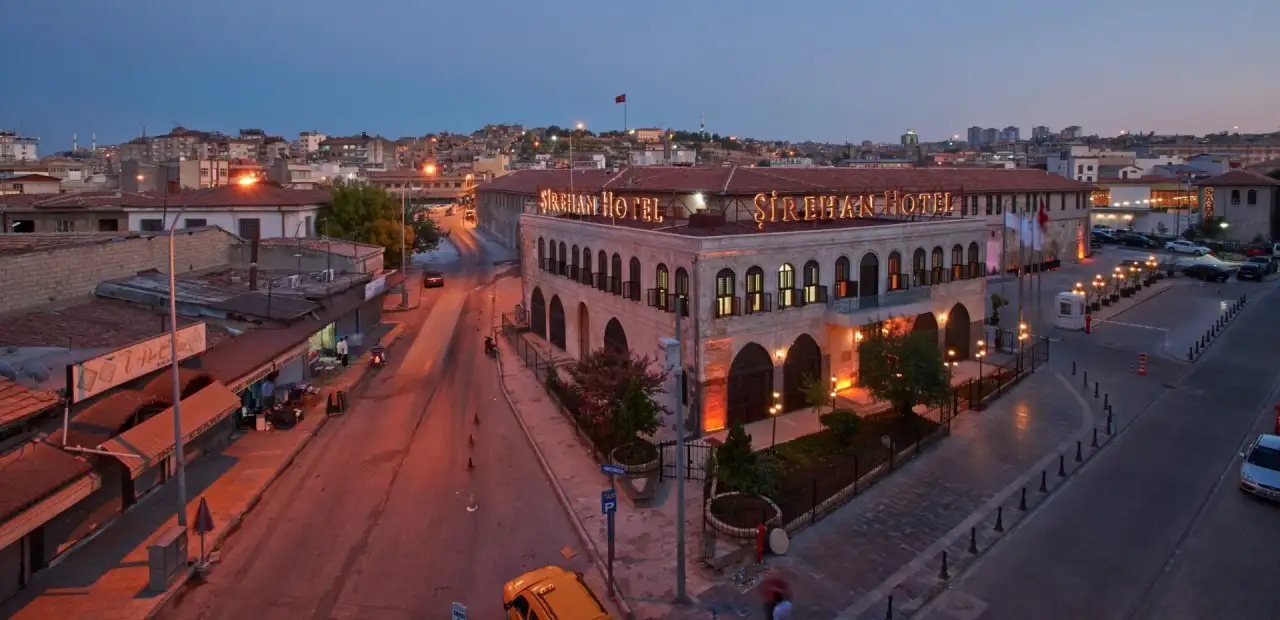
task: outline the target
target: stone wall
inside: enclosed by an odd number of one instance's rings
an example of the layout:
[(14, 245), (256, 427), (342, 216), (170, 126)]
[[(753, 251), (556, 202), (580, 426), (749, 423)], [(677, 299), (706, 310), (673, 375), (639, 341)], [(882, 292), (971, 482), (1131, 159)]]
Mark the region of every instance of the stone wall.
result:
[[(85, 234), (71, 233), (54, 235), (23, 235), (35, 241), (48, 240), (48, 248), (0, 255), (0, 315), (22, 311), (39, 305), (89, 297), (100, 281), (126, 277), (152, 268), (168, 272), (168, 237), (164, 234), (129, 233), (109, 234)], [(175, 240), (176, 265), (179, 273), (206, 269), (228, 264), (230, 247), (238, 239), (217, 227), (180, 232)], [(74, 242), (57, 244), (57, 240), (75, 239)]]

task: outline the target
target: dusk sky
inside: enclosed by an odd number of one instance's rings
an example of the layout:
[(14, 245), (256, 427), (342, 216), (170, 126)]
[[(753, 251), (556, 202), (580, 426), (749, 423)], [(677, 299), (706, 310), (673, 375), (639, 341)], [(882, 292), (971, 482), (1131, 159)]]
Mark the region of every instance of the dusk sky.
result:
[(1025, 0), (886, 0), (589, 2), (584, 0), (372, 0), (365, 2), (326, 0), (11, 0), (0, 3), (9, 54), (0, 105), (0, 126), (42, 138), (42, 153), (69, 148), (73, 131), (85, 146), (92, 131), (103, 144), (169, 131), (174, 125), (229, 132), (248, 126), (291, 138), (312, 128), (329, 134), (378, 133), (393, 138), (439, 131), (470, 132), (486, 123), (561, 124), (584, 121), (593, 131), (622, 128), (624, 108), (613, 97), (626, 92), (630, 125), (695, 129), (704, 114), (708, 132), (776, 139), (895, 141), (909, 127), (926, 140), (941, 140), (972, 125), (1021, 127), (1081, 125), (1087, 133), (1156, 132), (1277, 131), (1280, 85), (1272, 41), (1280, 18), (1280, 2), (1176, 0), (1029, 2)]

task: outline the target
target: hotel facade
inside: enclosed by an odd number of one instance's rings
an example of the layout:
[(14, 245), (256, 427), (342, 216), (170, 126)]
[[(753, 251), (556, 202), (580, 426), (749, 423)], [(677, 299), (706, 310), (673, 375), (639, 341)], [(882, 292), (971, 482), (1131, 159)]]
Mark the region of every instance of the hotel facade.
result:
[(972, 356), (987, 312), (986, 277), (1018, 264), (1018, 229), (1005, 228), (1006, 212), (1033, 223), (1040, 250), (1028, 262), (1050, 267), (1082, 258), (1087, 250), (1090, 185), (1035, 170), (915, 169), (636, 168), (619, 171), (519, 171), (477, 188), (477, 224), (519, 250), (523, 283), (522, 315), (530, 331), (571, 358), (601, 347), (626, 348), (663, 359), (661, 339), (674, 337), (679, 320), (686, 385), (669, 387), (673, 394), (683, 393), (694, 428), (706, 433), (767, 417), (775, 392), (781, 393), (784, 412), (803, 408), (805, 380), (831, 381), (842, 388), (857, 384), (861, 339), (893, 323), (928, 336), (960, 360)]

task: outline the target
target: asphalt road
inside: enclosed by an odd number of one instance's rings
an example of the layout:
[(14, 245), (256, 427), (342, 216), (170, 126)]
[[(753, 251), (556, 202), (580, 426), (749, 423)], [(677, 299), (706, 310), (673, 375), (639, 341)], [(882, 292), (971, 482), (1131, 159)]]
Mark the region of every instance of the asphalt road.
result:
[[(1171, 379), (1172, 389), (1161, 389), (1111, 446), (1093, 460), (1036, 513), (956, 581), (921, 617), (931, 620), (1031, 618), (1053, 620), (1280, 618), (1280, 591), (1273, 585), (1280, 569), (1280, 508), (1247, 497), (1236, 490), (1240, 445), (1267, 427), (1280, 394), (1280, 358), (1274, 355), (1275, 342), (1280, 342), (1280, 317), (1271, 310), (1277, 298), (1273, 285), (1257, 289), (1257, 299), (1198, 363), (1186, 366), (1181, 379)], [(1104, 376), (1114, 394), (1123, 390), (1126, 379)], [(1137, 403), (1126, 402), (1125, 415), (1138, 412)], [(1166, 311), (1179, 312), (1176, 303)]]
[[(188, 588), (175, 608), (160, 617), (172, 619), (447, 618), (451, 602), (462, 602), (474, 618), (502, 618), (501, 587), (508, 580), (529, 569), (554, 563), (584, 572), (590, 563), (501, 392), (495, 363), (482, 353), (482, 338), (491, 325), (492, 300), (486, 288), (494, 257), (458, 218), (451, 218), (457, 261), (435, 267), (445, 272), (446, 287), (428, 292), (435, 304), (413, 316), (409, 338), (391, 349), (391, 363), (354, 395), (349, 413), (330, 422), (268, 492), (221, 551), (221, 557), (206, 583)], [(560, 555), (565, 546), (579, 552), (571, 561)], [(469, 456), (477, 467), (466, 468)]]

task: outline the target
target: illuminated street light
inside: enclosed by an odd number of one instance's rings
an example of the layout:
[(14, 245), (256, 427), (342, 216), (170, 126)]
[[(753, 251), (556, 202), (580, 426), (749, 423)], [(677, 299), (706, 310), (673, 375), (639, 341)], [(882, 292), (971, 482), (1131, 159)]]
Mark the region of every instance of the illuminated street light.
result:
[(433, 164), (429, 163), (424, 165), (423, 172), (427, 175), (435, 175), (437, 171), (437, 167)]
[(244, 176), (237, 180), (237, 184), (244, 186), (252, 185), (258, 182), (258, 178), (253, 175), (247, 175), (249, 176)]

